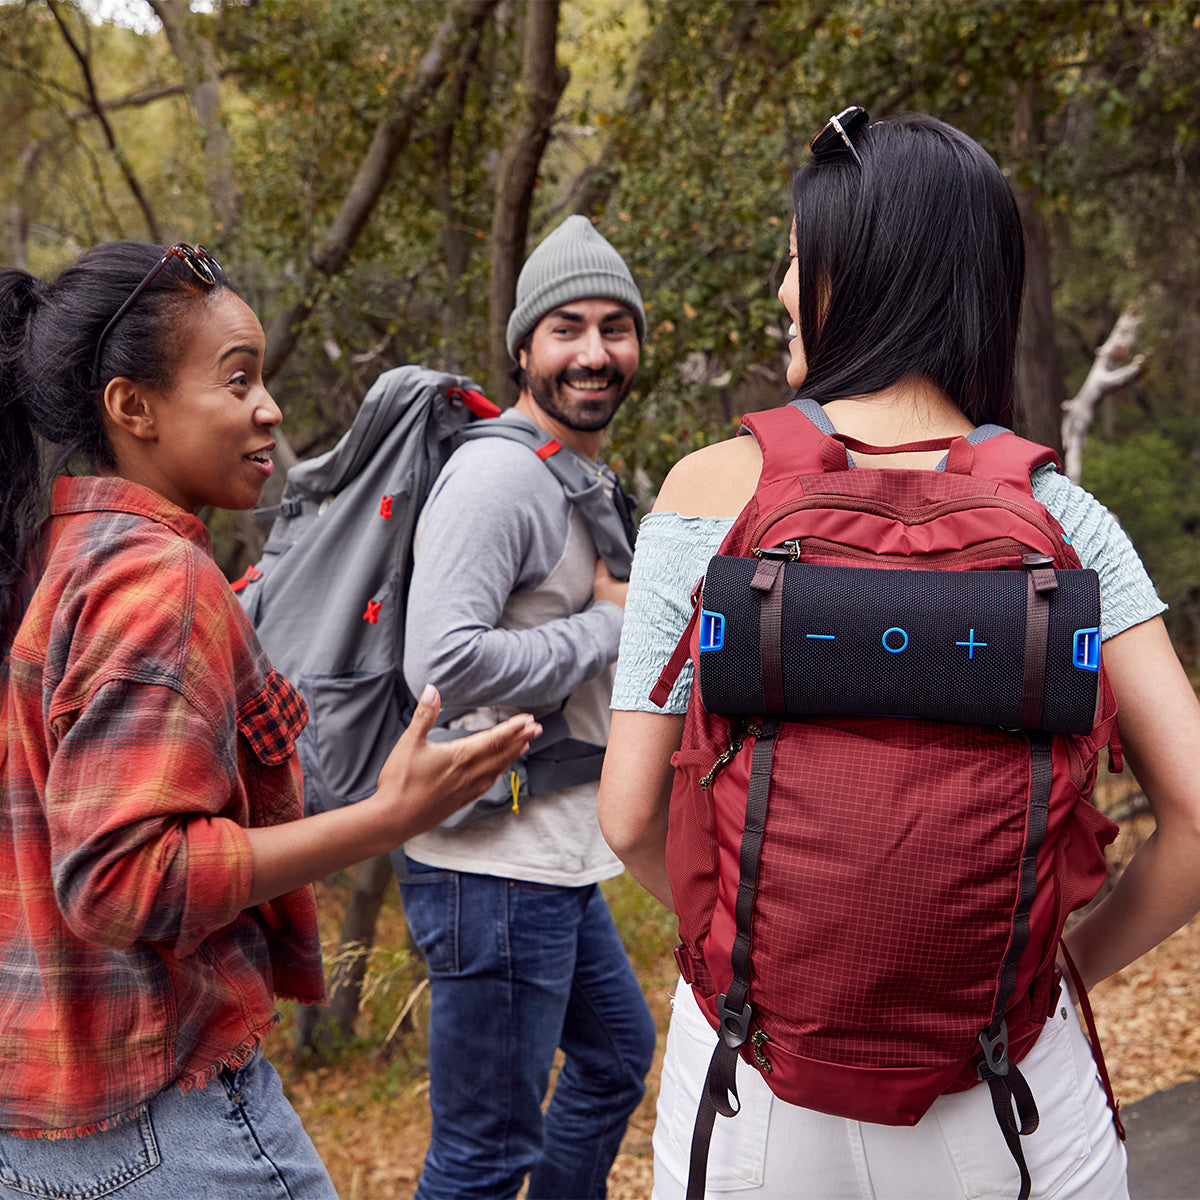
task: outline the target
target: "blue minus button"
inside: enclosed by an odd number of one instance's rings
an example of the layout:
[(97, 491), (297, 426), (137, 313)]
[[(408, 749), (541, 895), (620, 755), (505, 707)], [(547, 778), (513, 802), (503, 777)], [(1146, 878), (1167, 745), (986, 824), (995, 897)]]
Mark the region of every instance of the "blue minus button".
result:
[(1100, 660), (1100, 629), (1094, 627), (1077, 630), (1074, 635), (1073, 660), (1073, 665), (1078, 668), (1092, 671), (1098, 671)]

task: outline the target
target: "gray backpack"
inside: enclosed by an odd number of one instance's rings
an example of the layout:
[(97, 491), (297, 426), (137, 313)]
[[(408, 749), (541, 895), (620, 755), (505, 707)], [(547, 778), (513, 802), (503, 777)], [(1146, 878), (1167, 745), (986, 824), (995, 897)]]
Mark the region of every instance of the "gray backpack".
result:
[[(463, 437), (500, 436), (523, 442), (546, 463), (587, 522), (598, 551), (616, 578), (628, 579), (634, 534), (632, 503), (617, 484), (614, 496), (601, 467), (589, 468), (530, 422), (496, 419), (500, 412), (468, 378), (411, 365), (384, 372), (369, 390), (350, 428), (331, 450), (290, 469), (280, 504), (255, 513), (274, 522), (261, 558), (233, 586), (273, 664), (297, 686), (309, 706), (309, 720), (298, 745), (309, 813), (358, 801), (374, 792), (379, 771), (416, 706), (402, 673), (405, 612), (412, 566), (413, 535), (420, 510), (441, 468)], [(604, 749), (571, 738), (560, 710), (543, 721), (544, 735), (492, 793), (452, 816), (449, 825), (485, 818), (512, 805), (514, 789), (535, 794), (598, 778)]]

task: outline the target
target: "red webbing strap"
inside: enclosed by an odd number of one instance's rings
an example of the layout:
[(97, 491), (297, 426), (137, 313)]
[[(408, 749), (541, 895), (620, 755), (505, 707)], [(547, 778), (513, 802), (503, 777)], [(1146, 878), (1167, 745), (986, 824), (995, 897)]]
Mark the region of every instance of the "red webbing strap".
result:
[(562, 449), (562, 444), (555, 439), (551, 439), (535, 449), (535, 453), (540, 459), (544, 461)]
[(1120, 1140), (1126, 1140), (1126, 1131), (1119, 1116), (1119, 1103), (1115, 1098), (1087, 993), (1077, 968), (1064, 941), (1060, 941), (1063, 957), (1071, 976), (1075, 990), (1075, 998), (1083, 1014), (1092, 1050), (1093, 1057), (1112, 1115), (1115, 1128)]
[(971, 475), (974, 464), (976, 446), (964, 437), (956, 437), (949, 446), (944, 465), (945, 472), (949, 474), (964, 475)]
[(256, 566), (251, 563), (246, 569), (243, 575), (231, 583), (231, 590), (236, 593), (242, 591), (251, 583), (256, 581), (263, 576), (263, 572)]
[(681, 636), (649, 695), (650, 702), (661, 708), (666, 704), (672, 688), (690, 655), (690, 642), (700, 611), (700, 595), (703, 582), (702, 577), (692, 592), (692, 612)]
[(461, 401), (475, 416), (483, 418), (495, 418), (501, 416), (501, 409), (479, 392), (472, 389), (453, 387), (447, 389), (447, 395)]
[(851, 451), (868, 455), (888, 455), (896, 453), (946, 451), (950, 449), (958, 439), (951, 437), (912, 442), (886, 446), (878, 446), (863, 442), (845, 434), (838, 434), (836, 439)]

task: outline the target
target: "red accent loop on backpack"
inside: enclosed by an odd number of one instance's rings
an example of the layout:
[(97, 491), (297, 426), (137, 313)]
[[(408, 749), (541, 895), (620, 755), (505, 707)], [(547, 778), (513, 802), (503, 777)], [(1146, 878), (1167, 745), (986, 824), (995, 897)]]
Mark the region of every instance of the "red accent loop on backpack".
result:
[(367, 602), (367, 607), (362, 619), (371, 624), (376, 624), (378, 623), (382, 602), (376, 599), (372, 599)]
[(827, 472), (834, 472), (847, 470), (850, 465), (845, 440), (832, 435), (827, 435), (821, 445), (820, 450), (820, 456), (823, 469)]
[(501, 409), (479, 392), (474, 390), (456, 387), (452, 387), (447, 390), (447, 395), (460, 401), (476, 416), (482, 418), (495, 418), (501, 416)]
[(238, 579), (231, 583), (231, 589), (236, 593), (242, 591), (249, 583), (254, 582), (261, 578), (263, 573), (259, 568), (252, 564), (247, 567), (243, 575)]
[(550, 439), (534, 450), (538, 457), (544, 461), (562, 449), (562, 444), (558, 441), (554, 439)]
[(975, 446), (965, 437), (959, 437), (954, 439), (947, 453), (943, 469), (948, 473), (952, 474), (971, 475), (973, 470), (975, 454)]

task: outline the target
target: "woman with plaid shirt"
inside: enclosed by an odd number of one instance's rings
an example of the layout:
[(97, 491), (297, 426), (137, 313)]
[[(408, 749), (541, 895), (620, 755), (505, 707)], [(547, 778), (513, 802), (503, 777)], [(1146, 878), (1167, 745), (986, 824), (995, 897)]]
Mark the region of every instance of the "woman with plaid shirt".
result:
[(308, 715), (299, 694), (270, 664), (213, 558), (201, 508), (253, 508), (272, 472), (273, 430), (282, 418), (262, 379), (264, 333), (215, 260), (200, 247), (115, 242), (95, 247), (48, 284), (16, 268), (0, 271), (0, 440), (7, 461), (0, 479), (0, 787), (0, 1195), (96, 1196), (119, 1188), (123, 1197), (334, 1196), (333, 1185), (260, 1049), (280, 996), (320, 1003), (324, 993), (312, 880), (396, 846), (481, 792), (539, 731), (524, 715), (471, 739), (436, 745), (425, 742), (440, 702), (431, 687), (380, 776), (378, 793), (353, 807), (304, 819), (295, 740)]

